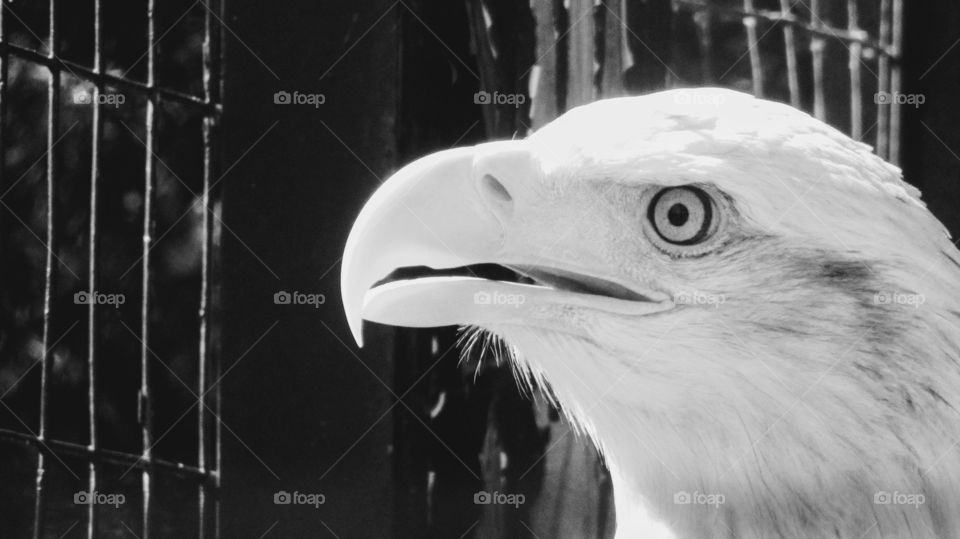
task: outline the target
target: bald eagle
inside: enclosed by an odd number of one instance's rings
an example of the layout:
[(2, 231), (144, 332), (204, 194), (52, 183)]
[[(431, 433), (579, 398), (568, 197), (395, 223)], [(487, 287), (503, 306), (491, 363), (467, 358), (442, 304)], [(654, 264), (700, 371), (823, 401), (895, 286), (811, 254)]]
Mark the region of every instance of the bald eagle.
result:
[[(350, 328), (361, 345), (361, 319), (415, 328), (458, 324), (483, 330), (503, 341), (522, 381), (548, 386), (571, 422), (594, 442), (612, 473), (618, 538), (960, 538), (960, 256), (944, 226), (926, 209), (917, 189), (902, 181), (900, 170), (873, 154), (869, 147), (794, 108), (732, 91), (708, 88), (604, 100), (574, 109), (526, 138), (443, 151), (414, 161), (385, 182), (359, 214), (346, 245), (342, 267), (342, 296)], [(477, 264), (498, 264), (522, 276), (511, 283), (469, 275)], [(384, 279), (397, 269), (418, 266), (444, 271), (401, 280)]]

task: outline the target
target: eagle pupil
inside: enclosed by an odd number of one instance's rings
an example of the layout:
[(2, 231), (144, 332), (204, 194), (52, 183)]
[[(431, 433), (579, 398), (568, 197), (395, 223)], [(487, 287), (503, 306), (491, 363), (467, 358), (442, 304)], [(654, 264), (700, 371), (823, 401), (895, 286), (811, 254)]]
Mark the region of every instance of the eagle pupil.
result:
[(667, 216), (669, 223), (676, 227), (681, 227), (686, 223), (689, 217), (689, 210), (685, 205), (678, 203), (671, 206), (668, 211)]

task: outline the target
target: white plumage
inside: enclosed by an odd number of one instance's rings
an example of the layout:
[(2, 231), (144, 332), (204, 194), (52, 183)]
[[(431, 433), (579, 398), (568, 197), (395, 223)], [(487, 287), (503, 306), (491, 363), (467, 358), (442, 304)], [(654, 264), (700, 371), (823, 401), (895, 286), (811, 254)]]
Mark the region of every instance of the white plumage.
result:
[[(348, 241), (343, 267), (344, 305), (358, 338), (360, 317), (403, 326), (473, 325), (495, 334), (508, 344), (523, 378), (549, 384), (567, 415), (599, 446), (613, 475), (619, 539), (638, 537), (842, 537), (960, 537), (960, 341), (959, 252), (897, 169), (836, 130), (792, 108), (727, 90), (699, 89), (609, 100), (574, 109), (523, 141), (495, 143), (428, 156), (395, 174), (363, 210)], [(457, 277), (427, 277), (372, 286), (399, 266), (457, 267), (483, 262), (503, 264), (535, 279), (536, 286)], [(670, 242), (705, 218), (709, 221), (688, 244)], [(660, 200), (679, 200), (682, 207), (660, 208)]]

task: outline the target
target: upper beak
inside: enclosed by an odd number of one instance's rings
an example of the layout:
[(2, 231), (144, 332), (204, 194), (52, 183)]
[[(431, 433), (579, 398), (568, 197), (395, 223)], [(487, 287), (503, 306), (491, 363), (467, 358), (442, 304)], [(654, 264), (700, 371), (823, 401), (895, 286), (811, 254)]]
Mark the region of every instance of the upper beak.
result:
[[(563, 256), (551, 252), (555, 237), (571, 233), (562, 205), (544, 187), (542, 167), (525, 141), (507, 141), (439, 152), (408, 165), (387, 180), (363, 208), (347, 240), (341, 271), (341, 292), (349, 326), (357, 342), (362, 346), (362, 320), (411, 327), (430, 327), (459, 324), (469, 325), (520, 324), (579, 333), (588, 331), (569, 311), (582, 308), (629, 316), (643, 316), (671, 308), (671, 302), (662, 294), (647, 290), (635, 290), (630, 281), (612, 274), (590, 249), (596, 242), (570, 237)], [(504, 265), (534, 279), (536, 285), (463, 277), (424, 277), (374, 286), (400, 267), (423, 266), (437, 270), (488, 263)]]
[(451, 296), (473, 297), (483, 280), (457, 279), (442, 287), (432, 286), (427, 282), (405, 287), (383, 287), (372, 292), (370, 288), (398, 268), (416, 266), (442, 269), (494, 261), (502, 248), (504, 236), (503, 223), (513, 209), (513, 196), (540, 173), (537, 163), (522, 141), (507, 141), (443, 151), (420, 159), (398, 171), (377, 190), (358, 216), (346, 243), (341, 272), (341, 292), (348, 323), (355, 339), (362, 346), (361, 319), (410, 326), (430, 326), (463, 323), (465, 302), (451, 302)]

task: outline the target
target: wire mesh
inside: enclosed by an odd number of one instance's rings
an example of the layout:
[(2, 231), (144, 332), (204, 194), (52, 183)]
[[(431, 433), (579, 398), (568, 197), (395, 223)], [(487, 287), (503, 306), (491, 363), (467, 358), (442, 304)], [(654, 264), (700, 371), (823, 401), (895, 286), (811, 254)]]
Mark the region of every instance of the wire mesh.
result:
[[(540, 0), (530, 3), (537, 23), (536, 39), (538, 77), (532, 82), (532, 126), (536, 129), (566, 109), (595, 99), (672, 87), (716, 84), (787, 102), (845, 130), (851, 137), (873, 143), (878, 154), (896, 164), (900, 158), (901, 113), (894, 102), (901, 87), (901, 67), (903, 0), (846, 0), (835, 2), (792, 0), (655, 0), (644, 2), (621, 0), (555, 2)], [(483, 89), (504, 91), (506, 80), (496, 69), (498, 62), (488, 34), (495, 21), (485, 27), (474, 24)], [(497, 2), (467, 2), (468, 10), (481, 13)], [(489, 133), (500, 135), (492, 111), (485, 111)]]
[[(778, 6), (760, 7), (752, 0), (743, 0), (742, 5), (724, 1), (672, 0), (676, 18), (691, 16), (700, 20), (702, 35), (710, 36), (717, 31), (717, 22), (739, 19), (744, 26), (746, 51), (750, 66), (750, 90), (755, 96), (779, 99), (804, 109), (812, 92), (812, 114), (845, 130), (853, 138), (873, 143), (878, 154), (895, 164), (900, 160), (901, 115), (899, 107), (890, 105), (900, 91), (903, 14), (903, 0), (849, 0), (837, 2), (779, 0)], [(847, 99), (829, 99), (828, 78), (840, 74), (841, 66), (847, 70)], [(784, 73), (774, 72), (774, 78), (786, 79), (787, 95), (771, 93), (770, 86), (783, 81), (770, 80), (769, 63), (785, 63)], [(717, 61), (710, 51), (714, 41), (707, 36), (700, 43), (702, 57), (707, 59), (703, 69), (712, 72)], [(847, 119), (831, 113), (827, 103), (831, 101), (846, 101), (842, 108), (849, 110)], [(804, 41), (809, 55), (809, 70), (804, 70), (805, 62), (799, 61)], [(690, 81), (667, 80), (667, 86)], [(780, 35), (783, 41), (782, 50), (775, 42)], [(729, 76), (735, 66), (731, 65), (724, 74)], [(871, 74), (873, 80), (865, 79), (864, 73)], [(731, 81), (720, 80), (720, 84), (730, 85)], [(868, 118), (875, 118), (875, 122), (868, 124)]]
[[(203, 0), (190, 6), (202, 6), (202, 91), (199, 95), (160, 83), (157, 75), (160, 56), (158, 21), (155, 0), (148, 0), (146, 7), (147, 63), (145, 80), (109, 67), (105, 61), (104, 20), (106, 0), (92, 0), (92, 57), (89, 65), (62, 56), (60, 2), (49, 0), (47, 36), (32, 44), (10, 39), (11, 17), (36, 37), (9, 2), (0, 2), (0, 157), (0, 202), (24, 176), (11, 183), (6, 167), (10, 138), (9, 103), (25, 103), (30, 97), (13, 91), (8, 83), (12, 64), (22, 73), (27, 65), (47, 71), (45, 126), (33, 126), (39, 132), (45, 127), (43, 202), (44, 236), (36, 238), (44, 247), (41, 344), (37, 424), (35, 433), (3, 400), (32, 367), (4, 391), (0, 401), (23, 429), (0, 428), (0, 446), (22, 446), (37, 454), (31, 536), (44, 537), (52, 494), (63, 486), (50, 480), (51, 465), (68, 467), (65, 461), (78, 462), (86, 471), (82, 494), (95, 497), (103, 485), (103, 469), (108, 466), (139, 470), (142, 499), (138, 537), (148, 538), (154, 533), (158, 509), (155, 494), (157, 481), (172, 476), (194, 484), (199, 537), (219, 536), (217, 491), (220, 475), (220, 432), (212, 418), (219, 414), (221, 398), (216, 377), (219, 372), (216, 339), (216, 284), (219, 238), (217, 210), (220, 194), (216, 188), (217, 128), (221, 111), (221, 35), (214, 21), (223, 6), (218, 0)], [(158, 457), (154, 449), (167, 432), (155, 432), (155, 381), (150, 374), (158, 362), (152, 330), (156, 322), (156, 261), (152, 259), (157, 242), (158, 140), (166, 127), (159, 121), (164, 103), (202, 117), (202, 188), (196, 208), (200, 211), (200, 258), (195, 387), (189, 389), (197, 409), (195, 463)], [(144, 150), (140, 300), (139, 377), (137, 422), (140, 426), (140, 451), (104, 448), (99, 430), (104, 412), (100, 385), (103, 329), (100, 306), (95, 299), (102, 278), (103, 205), (104, 145), (116, 145), (116, 137), (105, 130), (104, 99), (118, 89), (144, 101)], [(55, 336), (54, 327), (70, 314), (59, 308), (65, 270), (72, 274), (60, 245), (74, 241), (63, 234), (71, 225), (62, 218), (63, 191), (66, 187), (59, 141), (78, 124), (62, 129), (62, 92), (67, 78), (71, 84), (90, 84), (90, 133), (87, 145), (90, 165), (86, 293), (95, 297), (85, 303), (85, 387), (86, 443), (59, 439), (50, 430), (56, 362), (63, 360), (54, 352), (63, 335)], [(85, 535), (92, 538), (118, 531), (103, 528), (97, 503), (73, 501), (85, 506)], [(8, 219), (0, 227), (0, 244), (8, 255), (13, 232)], [(19, 219), (5, 202), (3, 209)]]

